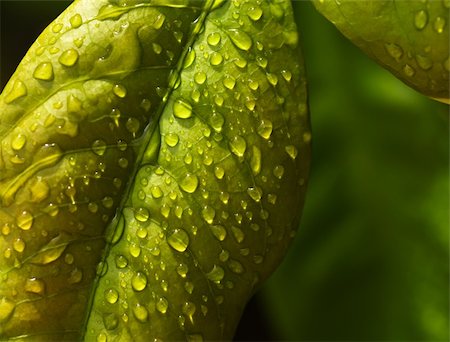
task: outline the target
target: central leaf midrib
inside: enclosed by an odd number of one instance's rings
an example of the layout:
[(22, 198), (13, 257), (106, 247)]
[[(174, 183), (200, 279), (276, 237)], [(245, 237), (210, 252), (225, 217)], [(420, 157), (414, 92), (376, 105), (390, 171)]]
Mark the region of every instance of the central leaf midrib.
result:
[[(105, 236), (114, 236), (116, 232), (118, 219), (126, 204), (129, 199), (130, 193), (133, 186), (134, 180), (139, 170), (146, 151), (159, 124), (160, 118), (170, 97), (174, 90), (183, 68), (185, 60), (190, 48), (194, 45), (204, 26), (207, 18), (213, 9), (216, 0), (206, 0), (201, 13), (197, 19), (197, 23), (191, 28), (190, 36), (185, 45), (182, 52), (176, 67), (168, 76), (168, 90), (158, 107), (143, 133), (141, 146), (137, 154), (134, 166), (131, 172), (127, 186), (123, 193), (122, 198), (116, 210), (115, 216), (105, 230)], [(98, 286), (101, 279), (101, 275), (96, 275), (91, 291), (85, 313), (85, 318), (81, 327), (80, 341), (84, 341), (87, 332), (87, 328), (97, 291)], [(112, 248), (112, 244), (107, 242), (101, 259), (99, 263), (105, 262)]]

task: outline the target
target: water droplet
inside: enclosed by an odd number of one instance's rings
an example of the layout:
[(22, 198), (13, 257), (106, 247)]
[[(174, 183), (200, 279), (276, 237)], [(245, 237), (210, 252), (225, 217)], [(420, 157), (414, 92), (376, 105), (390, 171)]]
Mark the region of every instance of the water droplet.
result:
[(183, 278), (185, 278), (187, 276), (188, 270), (188, 266), (185, 264), (180, 264), (178, 265), (176, 270), (179, 275)]
[(17, 99), (27, 95), (27, 89), (24, 83), (18, 80), (14, 80), (13, 86), (10, 92), (6, 95), (5, 99), (5, 103), (8, 104), (16, 100)]
[(217, 52), (213, 52), (211, 55), (209, 60), (211, 65), (213, 66), (217, 66), (219, 65), (223, 62), (223, 58), (221, 54)]
[(281, 73), (281, 74), (286, 81), (289, 82), (291, 81), (292, 77), (292, 73), (290, 71), (286, 70), (282, 70)]
[(251, 20), (256, 21), (257, 21), (262, 17), (263, 13), (262, 9), (258, 6), (253, 6), (255, 7), (250, 7), (247, 11), (247, 15)]
[(147, 222), (149, 218), (150, 215), (148, 210), (145, 208), (139, 207), (141, 208), (136, 209), (134, 213), (135, 219), (140, 222)]
[(25, 286), (24, 288), (26, 292), (34, 293), (37, 294), (41, 295), (44, 294), (45, 290), (45, 283), (41, 280), (34, 277), (26, 280)]
[(48, 81), (50, 81), (54, 79), (53, 67), (51, 63), (49, 62), (43, 62), (38, 65), (35, 70), (33, 74), (33, 77), (39, 80)]
[(275, 74), (271, 73), (267, 73), (266, 76), (268, 81), (272, 86), (276, 86), (278, 83), (278, 78)]
[(81, 18), (80, 14), (76, 14), (70, 18), (70, 23), (72, 27), (73, 28), (77, 28), (81, 26), (83, 21), (82, 20), (82, 16)]
[(183, 305), (182, 310), (183, 314), (187, 316), (192, 323), (193, 323), (193, 317), (195, 313), (196, 309), (196, 307), (194, 303), (190, 302), (185, 302)]
[(287, 145), (285, 148), (285, 150), (290, 157), (294, 160), (295, 160), (298, 154), (298, 151), (296, 147), (292, 145)]
[(238, 261), (236, 260), (230, 259), (227, 264), (230, 269), (233, 273), (240, 274), (244, 273), (244, 268), (242, 264)]
[(416, 13), (414, 17), (414, 24), (417, 29), (420, 30), (424, 29), (428, 22), (428, 15), (426, 11), (422, 10), (421, 10), (417, 12)]
[(207, 77), (207, 75), (203, 72), (197, 72), (194, 76), (194, 80), (197, 84), (201, 85), (202, 84), (206, 81)]
[(254, 175), (258, 175), (260, 173), (261, 169), (261, 153), (260, 149), (256, 146), (253, 146), (252, 149), (252, 156), (250, 162), (250, 166), (252, 171)]
[(228, 34), (232, 42), (237, 48), (242, 50), (247, 51), (252, 47), (252, 40), (250, 36), (245, 32), (239, 29), (228, 29)]
[(215, 166), (214, 171), (214, 175), (215, 173), (216, 178), (220, 180), (223, 179), (225, 172), (223, 168), (219, 166)]
[(33, 216), (30, 212), (26, 211), (24, 211), (17, 217), (16, 222), (19, 227), (24, 230), (28, 230), (32, 227), (34, 220)]
[(161, 313), (165, 314), (167, 312), (168, 308), (168, 302), (166, 298), (162, 297), (157, 301), (156, 305), (156, 309)]
[(111, 304), (115, 304), (118, 301), (119, 295), (118, 291), (112, 288), (105, 290), (104, 295), (106, 301)]
[(103, 333), (100, 333), (97, 335), (96, 342), (107, 342), (107, 335)]
[(114, 313), (105, 313), (103, 316), (103, 323), (106, 329), (108, 330), (112, 330), (116, 329), (119, 323), (119, 320), (116, 314)]
[(0, 300), (0, 323), (6, 322), (6, 321), (10, 319), (15, 309), (16, 305), (14, 302), (4, 297), (3, 296)]
[(83, 275), (82, 271), (80, 269), (76, 268), (74, 268), (70, 274), (69, 278), (68, 279), (68, 283), (71, 284), (76, 284), (80, 282), (81, 282)]
[(147, 278), (145, 274), (141, 272), (137, 272), (133, 277), (131, 280), (131, 284), (133, 289), (138, 292), (142, 291), (146, 288), (147, 284)]
[(125, 256), (121, 255), (117, 255), (115, 258), (115, 263), (117, 268), (122, 269), (128, 266), (128, 261)]
[(422, 68), (423, 70), (427, 70), (431, 69), (433, 64), (431, 59), (425, 56), (419, 55), (417, 55), (416, 58), (417, 63), (421, 69)]
[(403, 73), (404, 72), (406, 76), (410, 77), (414, 76), (415, 72), (414, 68), (411, 66), (407, 64), (406, 63), (403, 69)]
[(283, 179), (282, 178), (284, 174), (284, 167), (282, 165), (278, 165), (274, 167), (273, 172), (274, 176), (279, 179)]
[(245, 236), (243, 230), (235, 226), (233, 226), (232, 225), (231, 230), (235, 239), (238, 243), (240, 243), (244, 240)]
[(220, 43), (221, 39), (221, 37), (220, 33), (216, 32), (212, 32), (214, 33), (209, 34), (207, 38), (207, 43), (212, 46), (216, 46)]
[(126, 89), (123, 85), (117, 84), (113, 86), (113, 92), (117, 97), (121, 98), (125, 98), (127, 94), (127, 90)]
[(11, 143), (12, 150), (13, 149), (17, 151), (21, 150), (25, 145), (27, 141), (27, 139), (25, 135), (20, 133), (16, 133), (13, 137)]
[(57, 260), (62, 255), (68, 244), (66, 235), (60, 234), (54, 238), (49, 241), (46, 245), (42, 247), (38, 253), (33, 257), (31, 258), (30, 262), (34, 264), (42, 265), (46, 265), (52, 262)]
[(191, 66), (195, 60), (196, 56), (195, 50), (194, 50), (190, 47), (185, 59), (184, 63), (184, 67), (185, 69)]
[(78, 51), (74, 49), (70, 49), (65, 51), (60, 55), (59, 62), (63, 65), (67, 67), (71, 67), (71, 66), (75, 65), (78, 60), (79, 56)]
[(175, 229), (174, 231), (167, 239), (168, 244), (174, 249), (179, 252), (184, 252), (187, 248), (189, 244), (190, 238), (189, 240), (189, 235), (182, 229)]
[(440, 34), (441, 33), (444, 31), (444, 28), (446, 24), (446, 20), (443, 18), (438, 16), (435, 20), (433, 26), (436, 32)]
[(95, 140), (92, 145), (91, 147), (93, 152), (98, 155), (100, 156), (104, 155), (107, 146), (105, 142), (102, 140)]
[(223, 84), (227, 89), (232, 90), (234, 89), (236, 83), (235, 79), (231, 76), (226, 76), (223, 80)]
[(160, 13), (155, 20), (152, 26), (156, 29), (158, 30), (162, 27), (164, 23), (166, 18), (164, 14)]
[(136, 305), (133, 309), (133, 313), (135, 317), (139, 322), (143, 323), (147, 321), (148, 319), (149, 314), (148, 310), (144, 306), (140, 304), (136, 304)]
[(211, 225), (210, 228), (213, 234), (219, 241), (223, 241), (226, 237), (227, 233), (226, 229), (221, 225)]
[(260, 187), (256, 186), (255, 187), (251, 187), (247, 189), (247, 192), (250, 197), (256, 202), (260, 202), (262, 195), (262, 190)]
[(202, 214), (203, 219), (209, 224), (212, 224), (216, 214), (215, 209), (209, 206), (205, 206), (202, 210), (201, 214)]
[(403, 55), (403, 50), (399, 45), (392, 43), (386, 43), (385, 46), (385, 48), (389, 55), (395, 59), (395, 60), (399, 61)]
[(210, 123), (212, 128), (217, 132), (221, 132), (224, 124), (224, 117), (220, 114), (216, 112), (210, 116)]
[(179, 99), (174, 102), (173, 108), (174, 116), (181, 119), (186, 119), (191, 117), (192, 115), (192, 106), (188, 103), (183, 100), (184, 99)]
[(230, 140), (229, 145), (230, 149), (232, 153), (239, 157), (242, 157), (244, 154), (246, 150), (246, 146), (247, 146), (245, 139), (243, 137), (236, 135)]
[(272, 122), (266, 119), (263, 119), (257, 129), (258, 134), (265, 139), (269, 139), (272, 133), (273, 129), (273, 127)]
[(179, 140), (179, 136), (175, 133), (168, 133), (165, 137), (164, 139), (166, 144), (171, 147), (175, 147), (178, 144)]
[(187, 174), (185, 178), (180, 182), (180, 186), (182, 190), (188, 193), (193, 193), (196, 191), (199, 182), (197, 176), (193, 174)]
[(224, 277), (225, 272), (224, 272), (223, 268), (217, 265), (214, 265), (212, 270), (208, 273), (206, 275), (208, 279), (216, 283), (220, 283), (220, 282)]

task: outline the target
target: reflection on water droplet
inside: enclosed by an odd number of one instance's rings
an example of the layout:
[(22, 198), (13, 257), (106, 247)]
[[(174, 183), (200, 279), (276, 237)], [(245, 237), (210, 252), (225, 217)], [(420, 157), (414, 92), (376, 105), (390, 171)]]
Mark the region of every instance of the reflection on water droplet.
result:
[(242, 157), (244, 154), (246, 150), (246, 146), (247, 146), (245, 139), (243, 137), (236, 135), (230, 140), (229, 145), (230, 149), (232, 153), (239, 157)]
[(223, 268), (217, 265), (214, 265), (212, 270), (208, 273), (206, 275), (208, 279), (214, 282), (219, 283), (224, 277), (225, 272), (224, 272)]
[(221, 54), (217, 52), (213, 52), (210, 57), (210, 63), (212, 66), (216, 66), (220, 65), (223, 61), (223, 58)]
[(74, 49), (70, 49), (65, 51), (60, 55), (59, 62), (63, 65), (67, 67), (70, 67), (75, 65), (78, 60), (79, 56), (78, 51)]
[(26, 280), (25, 286), (24, 288), (26, 292), (34, 293), (37, 294), (41, 295), (44, 294), (45, 290), (45, 283), (41, 280), (34, 277)]
[(232, 42), (237, 48), (242, 50), (247, 51), (252, 47), (252, 42), (253, 44), (251, 37), (245, 32), (239, 29), (229, 29), (227, 32)]
[(76, 284), (82, 281), (83, 274), (81, 270), (77, 268), (74, 268), (70, 274), (70, 275), (68, 279), (69, 284)]
[(406, 76), (410, 77), (414, 76), (415, 72), (414, 68), (411, 66), (407, 64), (406, 63), (403, 69), (404, 72)]
[(70, 18), (70, 23), (72, 27), (73, 28), (77, 28), (81, 26), (82, 24), (82, 16), (81, 18), (80, 14), (76, 14)]
[(212, 46), (216, 46), (220, 43), (221, 39), (221, 36), (219, 32), (213, 32), (208, 35), (207, 40), (208, 44)]
[(419, 55), (417, 55), (416, 58), (417, 63), (421, 69), (422, 68), (423, 70), (427, 70), (431, 69), (433, 64), (431, 59), (425, 56)]
[(43, 62), (37, 66), (33, 74), (33, 77), (39, 80), (47, 81), (51, 81), (54, 77), (53, 68), (52, 64), (49, 62)]
[(149, 218), (150, 215), (148, 210), (145, 208), (141, 208), (143, 207), (136, 209), (134, 215), (136, 220), (140, 222), (147, 222)]
[(295, 160), (298, 154), (298, 151), (296, 147), (292, 145), (287, 145), (285, 148), (285, 150), (287, 153), (291, 158), (291, 159)]
[(216, 214), (215, 209), (209, 206), (204, 206), (201, 213), (203, 218), (208, 224), (212, 224)]
[(17, 217), (16, 222), (19, 227), (24, 230), (28, 230), (32, 227), (34, 219), (32, 214), (31, 213), (27, 211), (24, 211)]
[(147, 285), (147, 278), (145, 274), (141, 272), (137, 272), (133, 277), (131, 280), (131, 283), (132, 287), (134, 290), (139, 292), (145, 289)]
[(223, 241), (226, 237), (227, 233), (225, 228), (221, 225), (211, 225), (210, 228), (213, 234), (219, 241)]
[(179, 183), (182, 190), (188, 193), (194, 193), (196, 190), (198, 186), (198, 179), (196, 175), (192, 174), (187, 174), (185, 178)]
[(149, 314), (148, 310), (144, 306), (140, 304), (136, 304), (136, 305), (133, 309), (133, 313), (135, 317), (139, 322), (143, 323), (147, 321), (148, 319)]
[(424, 29), (428, 22), (428, 13), (423, 10), (421, 10), (417, 12), (414, 17), (414, 24), (417, 29), (420, 30)]
[(438, 16), (435, 20), (433, 26), (436, 32), (440, 34), (441, 33), (444, 31), (444, 28), (446, 24), (446, 20), (443, 18)]
[(263, 119), (257, 129), (258, 134), (265, 139), (269, 139), (271, 135), (273, 130), (273, 126), (271, 121), (266, 119)]
[(403, 54), (403, 50), (399, 45), (392, 43), (386, 43), (385, 46), (385, 48), (389, 55), (398, 61), (400, 60)]
[(113, 92), (117, 97), (121, 98), (125, 98), (127, 94), (127, 90), (126, 89), (123, 85), (117, 84), (113, 86)]
[(179, 252), (184, 252), (187, 248), (189, 244), (190, 238), (189, 240), (189, 235), (182, 229), (176, 229), (167, 239), (168, 244), (174, 249)]
[(175, 147), (178, 144), (179, 140), (179, 136), (175, 133), (168, 133), (165, 137), (164, 139), (166, 144), (171, 147)]
[(192, 106), (188, 103), (181, 99), (179, 99), (173, 103), (173, 112), (175, 117), (182, 119), (186, 119), (191, 117), (192, 115)]
[(19, 80), (15, 80), (13, 84), (13, 86), (10, 92), (6, 95), (5, 99), (5, 103), (8, 104), (16, 100), (17, 99), (27, 95), (27, 89), (24, 83)]
[(106, 301), (111, 304), (115, 304), (118, 300), (119, 296), (119, 294), (117, 291), (117, 290), (111, 288), (106, 290), (105, 291), (104, 296)]
[(21, 150), (25, 145), (27, 140), (26, 136), (20, 133), (18, 133), (14, 135), (12, 139), (11, 144), (12, 149), (16, 150), (17, 151)]
[(156, 309), (161, 313), (165, 314), (167, 312), (168, 308), (168, 302), (166, 298), (162, 297), (157, 301), (156, 305)]
[(258, 6), (253, 6), (255, 7), (250, 7), (247, 11), (247, 15), (251, 20), (256, 21), (257, 21), (262, 17), (263, 13), (262, 9)]
[(260, 202), (262, 195), (262, 190), (260, 187), (256, 186), (255, 187), (251, 187), (247, 189), (247, 192), (250, 197), (256, 202)]

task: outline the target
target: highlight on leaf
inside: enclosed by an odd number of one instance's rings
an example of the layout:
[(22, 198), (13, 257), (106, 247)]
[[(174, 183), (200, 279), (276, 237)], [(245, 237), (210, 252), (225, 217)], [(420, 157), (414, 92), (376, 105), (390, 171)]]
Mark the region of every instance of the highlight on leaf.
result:
[(0, 134), (2, 140), (0, 158), (0, 336), (1, 340), (174, 340), (231, 339), (246, 302), (280, 262), (297, 228), (308, 176), (311, 137), (306, 96), (306, 83), (290, 1), (136, 0), (77, 0), (38, 37), (0, 96)]

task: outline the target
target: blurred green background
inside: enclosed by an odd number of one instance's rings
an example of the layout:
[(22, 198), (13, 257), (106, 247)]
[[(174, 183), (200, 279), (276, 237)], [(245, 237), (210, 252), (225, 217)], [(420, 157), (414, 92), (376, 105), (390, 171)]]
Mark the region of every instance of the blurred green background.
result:
[[(406, 86), (372, 61), (348, 41), (328, 22), (316, 12), (309, 1), (294, 1), (308, 75), (313, 136), (313, 161), (307, 201), (298, 235), (283, 264), (250, 303), (238, 329), (236, 340), (368, 341), (449, 341), (449, 107), (422, 96)], [(1, 83), (2, 89), (27, 49), (42, 29), (65, 8), (70, 1), (1, 1)]]

